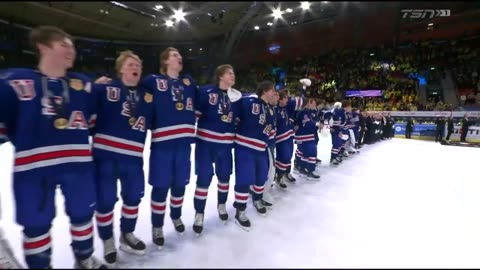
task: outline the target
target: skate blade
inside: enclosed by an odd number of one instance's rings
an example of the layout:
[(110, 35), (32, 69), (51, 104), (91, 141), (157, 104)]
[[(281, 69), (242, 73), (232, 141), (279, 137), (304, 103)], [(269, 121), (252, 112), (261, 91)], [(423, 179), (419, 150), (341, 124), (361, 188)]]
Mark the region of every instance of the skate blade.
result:
[(235, 220), (235, 224), (238, 224), (236, 225), (245, 231), (249, 232), (251, 229), (252, 228), (242, 226), (237, 220)]
[(144, 250), (136, 250), (132, 248), (127, 245), (120, 244), (119, 249), (127, 253), (133, 254), (135, 255), (142, 256), (146, 254), (146, 249)]
[(258, 215), (262, 217), (266, 217), (268, 215), (265, 213), (261, 213), (257, 212)]
[(104, 264), (109, 268), (111, 269), (115, 269), (119, 267), (117, 265), (118, 261), (113, 263), (109, 263), (104, 260)]
[(227, 225), (228, 224), (228, 220), (220, 220), (220, 221), (223, 225)]

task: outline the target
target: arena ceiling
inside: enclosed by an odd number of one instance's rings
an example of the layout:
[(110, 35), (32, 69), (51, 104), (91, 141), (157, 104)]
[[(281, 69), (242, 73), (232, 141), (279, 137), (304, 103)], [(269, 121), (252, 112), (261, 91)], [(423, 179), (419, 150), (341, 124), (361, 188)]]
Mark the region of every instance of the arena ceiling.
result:
[[(0, 19), (7, 21), (31, 26), (40, 25), (56, 25), (77, 36), (115, 40), (123, 40), (149, 42), (174, 41), (195, 41), (206, 40), (223, 35), (231, 31), (241, 23), (243, 18), (251, 9), (255, 9), (255, 13), (241, 26), (252, 32), (256, 25), (261, 29), (272, 27), (294, 27), (301, 24), (315, 22), (320, 22), (324, 19), (337, 17), (389, 7), (400, 7), (399, 2), (310, 2), (311, 6), (308, 10), (303, 10), (298, 2), (126, 2), (120, 1), (88, 2), (17, 2), (0, 2)], [(172, 18), (174, 12), (179, 10), (185, 11), (185, 20), (179, 22)], [(283, 12), (281, 20), (274, 20), (271, 13), (275, 9), (279, 9)], [(172, 27), (166, 27), (165, 22), (171, 18), (175, 23)], [(455, 1), (454, 5), (459, 9), (461, 3)], [(436, 6), (438, 3), (430, 2), (430, 6)], [(449, 2), (441, 2), (437, 5), (443, 5)]]

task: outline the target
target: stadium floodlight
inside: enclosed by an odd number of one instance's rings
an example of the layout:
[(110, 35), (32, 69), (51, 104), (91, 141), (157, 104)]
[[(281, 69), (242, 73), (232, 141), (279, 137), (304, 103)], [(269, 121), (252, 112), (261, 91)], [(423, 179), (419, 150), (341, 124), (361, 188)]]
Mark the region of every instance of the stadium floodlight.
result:
[(256, 30), (259, 30), (261, 28), (258, 26), (254, 26), (255, 31)]
[(174, 17), (176, 21), (181, 21), (185, 20), (185, 17), (186, 13), (181, 10), (178, 10), (174, 11), (174, 13), (173, 17)]
[(301, 2), (301, 7), (304, 11), (305, 10), (309, 9), (311, 4), (308, 2)]
[(290, 8), (288, 8), (287, 7), (286, 12), (290, 13), (294, 11)]
[(172, 20), (167, 20), (166, 19), (165, 24), (167, 27), (172, 27), (174, 24)]
[(283, 12), (279, 9), (275, 9), (274, 11), (273, 9), (273, 17), (276, 19), (278, 19), (282, 17)]

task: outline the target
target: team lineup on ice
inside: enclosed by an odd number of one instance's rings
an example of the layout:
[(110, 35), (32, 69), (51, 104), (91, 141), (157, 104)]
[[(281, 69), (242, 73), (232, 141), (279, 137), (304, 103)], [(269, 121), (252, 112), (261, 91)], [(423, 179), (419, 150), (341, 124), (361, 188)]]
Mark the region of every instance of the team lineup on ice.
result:
[[(117, 78), (102, 77), (93, 82), (83, 74), (66, 71), (74, 64), (75, 50), (70, 35), (57, 27), (41, 26), (31, 30), (30, 39), (39, 58), (38, 69), (14, 68), (0, 72), (0, 178), (5, 179), (2, 190), (2, 227), (6, 233), (0, 240), (0, 262), (3, 268), (20, 268), (17, 258), (23, 255), (22, 263), (31, 268), (74, 267), (80, 269), (104, 269), (110, 267), (273, 267), (375, 265), (370, 253), (382, 253), (385, 261), (378, 260), (379, 264), (399, 259), (381, 248), (389, 239), (399, 245), (394, 253), (403, 250), (419, 237), (430, 236), (428, 229), (442, 218), (420, 201), (426, 196), (438, 202), (441, 195), (423, 195), (425, 182), (418, 182), (422, 194), (412, 190), (393, 168), (406, 162), (400, 156), (420, 145), (429, 154), (437, 151), (434, 146), (419, 142), (395, 143), (391, 118), (384, 116), (371, 127), (361, 128), (362, 114), (347, 101), (336, 102), (332, 111), (320, 111), (315, 98), (307, 97), (307, 88), (311, 86), (309, 78), (301, 79), (299, 94), (293, 95), (285, 89), (276, 92), (273, 81), (259, 82), (255, 93), (243, 94), (235, 88), (234, 67), (226, 63), (215, 68), (214, 84), (201, 86), (190, 76), (182, 74), (182, 56), (176, 48), (169, 47), (160, 54), (160, 73), (142, 77), (142, 60), (132, 51), (122, 51), (116, 60)], [(412, 230), (402, 218), (420, 218), (426, 208), (433, 216), (432, 221), (426, 220)], [(441, 251), (434, 249), (422, 259), (415, 261), (414, 252), (404, 264), (428, 264)], [(443, 210), (460, 218), (472, 218), (466, 213), (454, 213), (465, 204), (450, 200), (451, 205)], [(395, 223), (400, 223), (411, 233), (421, 230), (414, 238), (397, 233)], [(479, 154), (463, 150), (449, 150), (475, 161)], [(370, 144), (382, 140), (382, 146), (370, 146), (359, 154), (364, 135)], [(421, 166), (426, 161), (416, 156), (408, 158), (407, 166)], [(426, 160), (447, 166), (438, 156), (428, 156)], [(348, 262), (342, 262), (342, 252), (350, 253)], [(463, 224), (447, 224), (455, 229), (465, 229)], [(446, 176), (434, 174), (426, 177), (438, 180)], [(397, 215), (403, 208), (412, 212), (408, 214)], [(409, 196), (417, 200), (415, 204), (407, 202)], [(445, 258), (442, 263), (455, 263)], [(462, 172), (454, 177), (469, 175)]]

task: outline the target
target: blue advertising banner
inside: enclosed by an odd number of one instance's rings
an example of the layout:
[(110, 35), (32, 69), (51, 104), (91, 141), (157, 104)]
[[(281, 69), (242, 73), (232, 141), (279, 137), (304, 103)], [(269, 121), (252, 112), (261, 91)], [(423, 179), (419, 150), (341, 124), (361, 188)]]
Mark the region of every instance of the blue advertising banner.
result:
[[(435, 137), (436, 129), (436, 125), (432, 124), (415, 124), (411, 135), (414, 136), (418, 136)], [(407, 123), (398, 123), (394, 125), (395, 135), (405, 136), (406, 130), (405, 132), (406, 124)]]

